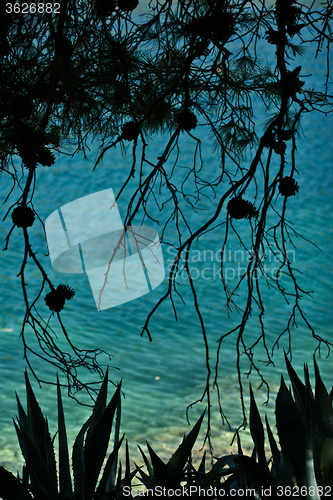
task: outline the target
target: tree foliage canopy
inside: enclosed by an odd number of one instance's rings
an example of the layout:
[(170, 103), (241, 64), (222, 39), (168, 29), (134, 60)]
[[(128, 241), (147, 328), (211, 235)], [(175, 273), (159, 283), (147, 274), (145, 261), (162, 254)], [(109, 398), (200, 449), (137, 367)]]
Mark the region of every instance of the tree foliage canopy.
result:
[[(243, 403), (242, 378), (239, 361), (241, 355), (247, 356), (250, 370), (260, 371), (253, 354), (258, 343), (265, 347), (268, 363), (272, 362), (262, 318), (265, 310), (261, 287), (255, 275), (261, 271), (267, 284), (295, 303), (281, 336), (290, 332), (297, 313), (307, 325), (320, 346), (324, 342), (328, 349), (332, 344), (315, 333), (301, 308), (300, 299), (306, 292), (300, 288), (286, 250), (294, 231), (287, 220), (288, 199), (298, 192), (296, 160), (296, 148), (302, 116), (311, 112), (331, 113), (333, 100), (329, 92), (331, 80), (329, 69), (332, 5), (330, 0), (321, 3), (291, 0), (264, 1), (238, 0), (151, 1), (147, 3), (135, 0), (61, 0), (59, 12), (15, 13), (14, 4), (1, 0), (0, 37), (0, 117), (1, 121), (0, 146), (2, 175), (9, 175), (22, 192), (6, 215), (14, 221), (4, 247), (10, 250), (10, 235), (20, 227), (25, 247), (20, 274), (26, 312), (21, 334), (28, 363), (30, 349), (24, 334), (27, 324), (33, 328), (41, 349), (40, 355), (66, 373), (71, 391), (83, 388), (75, 370), (81, 365), (93, 370), (100, 370), (97, 360), (98, 351), (83, 351), (71, 343), (61, 316), (66, 296), (52, 308), (51, 294), (59, 293), (32, 249), (28, 231), (32, 225), (41, 223), (34, 207), (33, 198), (38, 168), (56, 168), (56, 156), (85, 150), (87, 140), (93, 137), (100, 145), (94, 168), (100, 168), (105, 152), (116, 147), (131, 151), (132, 159), (117, 200), (128, 186), (131, 192), (124, 226), (137, 222), (159, 223), (163, 243), (176, 247), (177, 252), (163, 296), (148, 315), (142, 331), (151, 338), (150, 321), (155, 311), (169, 299), (177, 314), (173, 299), (180, 293), (177, 281), (180, 271), (187, 274), (206, 349), (207, 383), (200, 400), (206, 397), (209, 405), (212, 377), (206, 328), (195, 283), (189, 269), (188, 256), (193, 244), (205, 233), (223, 228), (220, 280), (227, 308), (241, 310), (239, 324), (219, 339), (214, 383), (218, 388), (218, 362), (223, 339), (232, 334), (236, 335), (237, 367)], [(236, 234), (244, 251), (251, 256), (236, 288), (230, 290), (224, 276), (223, 255), (231, 233)], [(307, 46), (313, 47), (316, 53), (327, 51), (327, 76), (317, 89), (309, 87), (300, 62)], [(205, 126), (207, 140), (216, 152), (215, 178), (204, 178), (199, 131)], [(51, 321), (43, 319), (39, 311), (48, 293), (47, 303), (68, 341), (70, 353), (62, 353), (52, 335)], [(41, 283), (38, 295), (31, 298), (27, 291), (25, 273), (28, 256), (33, 260), (40, 274)], [(178, 164), (178, 155), (184, 133), (196, 146), (192, 165), (185, 168)], [(200, 209), (201, 200), (208, 201), (215, 210), (202, 225), (192, 226), (188, 214)], [(253, 310), (258, 311), (258, 339), (248, 346), (244, 333)], [(264, 275), (264, 257), (269, 250), (279, 256), (279, 271), (275, 277)], [(158, 158), (147, 148), (157, 138), (164, 141), (164, 151)], [(237, 293), (242, 285), (247, 291), (247, 302), (238, 305)], [(265, 111), (266, 122), (257, 126), (256, 107)], [(279, 284), (281, 272), (289, 278), (288, 288)], [(263, 46), (273, 54), (270, 60), (260, 54)], [(246, 233), (239, 232), (238, 219), (248, 228)], [(178, 174), (182, 183), (173, 181)], [(272, 205), (278, 194), (279, 203)]]

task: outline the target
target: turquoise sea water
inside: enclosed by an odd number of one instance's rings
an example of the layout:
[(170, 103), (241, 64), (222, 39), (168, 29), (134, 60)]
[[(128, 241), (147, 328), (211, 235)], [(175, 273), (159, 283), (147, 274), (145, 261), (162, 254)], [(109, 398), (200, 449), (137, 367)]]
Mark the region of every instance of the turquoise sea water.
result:
[[(126, 432), (133, 460), (139, 456), (135, 444), (145, 445), (145, 439), (166, 459), (189, 429), (185, 417), (186, 406), (202, 395), (206, 375), (203, 340), (186, 280), (179, 278), (186, 304), (177, 301), (178, 322), (176, 322), (169, 302), (158, 310), (153, 320), (151, 330), (153, 342), (140, 335), (145, 318), (167, 286), (167, 279), (154, 291), (138, 299), (109, 310), (97, 312), (87, 277), (83, 275), (61, 275), (53, 270), (49, 258), (42, 256), (46, 249), (41, 225), (36, 223), (31, 232), (33, 245), (54, 283), (66, 282), (76, 290), (76, 296), (65, 308), (63, 318), (72, 339), (78, 347), (104, 349), (114, 355), (111, 364), (121, 370), (110, 368), (110, 377), (115, 382), (123, 378), (124, 398), (122, 416), (122, 431)], [(333, 247), (332, 211), (333, 207), (332, 117), (313, 113), (303, 117), (303, 141), (299, 143), (297, 157), (300, 191), (289, 203), (289, 218), (304, 238), (313, 240), (317, 248), (301, 238), (296, 238), (293, 260), (299, 272), (300, 283), (305, 290), (313, 290), (312, 297), (303, 297), (303, 308), (316, 332), (332, 341), (332, 261)], [(19, 336), (24, 309), (18, 275), (22, 253), (21, 232), (15, 231), (11, 237), (9, 251), (0, 253), (0, 463), (15, 471), (22, 461), (12, 420), (16, 414), (15, 391), (25, 401), (23, 348)], [(92, 172), (97, 150), (93, 146), (86, 159), (81, 155), (58, 159), (54, 167), (47, 169), (38, 169), (34, 205), (42, 220), (59, 207), (77, 198), (111, 187), (117, 193), (131, 164), (130, 147), (125, 157), (113, 149), (106, 155), (102, 167)], [(219, 281), (214, 273), (218, 265), (217, 253), (221, 246), (222, 229), (203, 237), (195, 247), (190, 259), (208, 332), (213, 366), (217, 339), (239, 321), (237, 313), (228, 318)], [(224, 409), (234, 427), (242, 421), (235, 365), (235, 338), (231, 337), (224, 343), (220, 364), (220, 384)], [(277, 293), (265, 293), (266, 306), (265, 321), (270, 346), (284, 328), (291, 309)], [(310, 364), (312, 374), (312, 354), (316, 344), (305, 324), (299, 321), (299, 327), (293, 329), (293, 364), (300, 374), (305, 361)], [(89, 414), (89, 410), (66, 398), (64, 393), (66, 418), (71, 442)], [(33, 382), (37, 397), (54, 433), (56, 429), (56, 402), (54, 388), (44, 384), (41, 389)], [(232, 432), (222, 424), (213, 397), (212, 437), (217, 453), (228, 450)], [(277, 389), (283, 366), (283, 348), (287, 348), (287, 339), (283, 339), (274, 355), (275, 367), (262, 367), (273, 392)], [(205, 176), (213, 178), (216, 174), (217, 158), (211, 150), (203, 130), (198, 130), (202, 143)], [(183, 168), (192, 160), (196, 143), (184, 135), (179, 163)], [(203, 200), (202, 205), (206, 210), (198, 213), (188, 212), (191, 225), (200, 224), (216, 206), (216, 199), (211, 202)], [(325, 383), (333, 385), (333, 358), (324, 359), (325, 349), (319, 363)], [(34, 365), (41, 378), (55, 380), (55, 371), (52, 366), (35, 358)], [(240, 258), (234, 263), (235, 253), (240, 247), (232, 238), (228, 249), (230, 257), (229, 275), (231, 280), (233, 269), (244, 264)], [(314, 79), (325, 71), (324, 62), (307, 60)], [(249, 342), (258, 335), (258, 325), (254, 314), (245, 333)], [(27, 278), (32, 291), (38, 284), (39, 274), (33, 266), (29, 266)], [(162, 153), (163, 142), (158, 141), (148, 148), (152, 161)], [(2, 175), (0, 188), (2, 201), (11, 186), (11, 180)], [(7, 220), (0, 225), (0, 238), (3, 244), (11, 223)], [(165, 246), (163, 250), (166, 268), (172, 261), (173, 251)], [(199, 404), (190, 413), (192, 425), (205, 405)], [(118, 202), (120, 214), (124, 219), (127, 195)], [(15, 191), (1, 210), (2, 219), (16, 195)], [(258, 403), (264, 403), (266, 392), (256, 391)], [(263, 410), (271, 414), (274, 407), (271, 401)], [(275, 266), (272, 259), (267, 263), (272, 272)], [(259, 380), (254, 377), (250, 379), (256, 388)], [(244, 378), (246, 393), (249, 386)], [(259, 350), (256, 359), (262, 359)]]

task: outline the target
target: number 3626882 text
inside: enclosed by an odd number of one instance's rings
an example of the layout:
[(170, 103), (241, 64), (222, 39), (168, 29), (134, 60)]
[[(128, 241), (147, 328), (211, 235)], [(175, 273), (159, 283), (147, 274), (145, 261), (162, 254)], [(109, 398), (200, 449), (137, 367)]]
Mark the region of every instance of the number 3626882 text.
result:
[(13, 14), (41, 14), (45, 13), (52, 14), (50, 13), (56, 14), (60, 14), (60, 3), (23, 3), (21, 4), (16, 2), (14, 3), (6, 3), (6, 13)]

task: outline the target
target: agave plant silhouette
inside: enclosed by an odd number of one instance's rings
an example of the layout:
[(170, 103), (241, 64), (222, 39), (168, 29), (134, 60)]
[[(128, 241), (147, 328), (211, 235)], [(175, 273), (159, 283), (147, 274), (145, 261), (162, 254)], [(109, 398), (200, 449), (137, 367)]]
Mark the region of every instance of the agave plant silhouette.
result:
[[(251, 456), (244, 455), (238, 435), (238, 453), (218, 457), (210, 470), (206, 470), (204, 454), (198, 468), (194, 468), (191, 456), (205, 414), (205, 410), (166, 464), (147, 443), (149, 457), (138, 445), (147, 473), (137, 464), (131, 473), (127, 442), (125, 473), (123, 479), (121, 463), (118, 468), (118, 452), (125, 436), (119, 438), (121, 410), (121, 382), (118, 386), (111, 400), (107, 405), (107, 394), (108, 372), (103, 381), (91, 415), (82, 427), (75, 440), (72, 455), (73, 471), (71, 475), (66, 429), (59, 380), (57, 380), (59, 458), (57, 471), (54, 448), (55, 437), (51, 439), (47, 421), (44, 417), (38, 404), (26, 373), (27, 414), (17, 397), (18, 415), (15, 427), (26, 464), (21, 479), (0, 466), (0, 498), (4, 500), (121, 500), (127, 497), (133, 498), (132, 481), (135, 475), (152, 498), (158, 498), (166, 490), (166, 496), (179, 497), (182, 491), (191, 492), (191, 498), (198, 499), (202, 495), (211, 497), (214, 489), (220, 493), (212, 498), (224, 496), (242, 498), (245, 490), (252, 494), (246, 498), (256, 499), (277, 498), (284, 500), (299, 494), (308, 500), (321, 500), (332, 497), (333, 487), (333, 388), (329, 393), (320, 375), (317, 364), (314, 359), (315, 391), (311, 388), (308, 367), (304, 365), (304, 384), (299, 378), (286, 355), (286, 365), (292, 388), (288, 389), (282, 376), (275, 407), (276, 427), (280, 445), (276, 441), (266, 415), (265, 419), (268, 442), (265, 447), (265, 431), (251, 385), (250, 390), (250, 431), (254, 445)], [(106, 459), (114, 419), (114, 448)], [(267, 445), (271, 455), (267, 460)]]
[[(130, 474), (129, 467), (128, 448), (126, 444), (126, 463), (125, 480), (121, 479), (121, 466), (116, 480), (118, 452), (125, 436), (119, 438), (121, 403), (121, 381), (108, 405), (107, 403), (108, 370), (104, 378), (91, 415), (81, 428), (74, 442), (72, 454), (72, 464), (73, 474), (71, 474), (67, 436), (59, 379), (57, 377), (58, 435), (59, 450), (58, 455), (58, 471), (55, 457), (54, 444), (55, 437), (51, 438), (47, 419), (43, 415), (32, 388), (26, 371), (25, 375), (27, 402), (27, 413), (23, 408), (22, 404), (17, 396), (18, 413), (17, 422), (14, 423), (22, 453), (26, 464), (23, 470), (23, 478), (16, 477), (4, 468), (0, 467), (0, 497), (4, 500), (31, 500), (47, 500), (51, 499), (64, 500), (99, 500), (117, 497), (116, 492), (121, 490), (121, 484), (129, 483), (137, 470)], [(113, 450), (107, 458), (107, 452), (114, 419), (115, 421), (115, 438)]]

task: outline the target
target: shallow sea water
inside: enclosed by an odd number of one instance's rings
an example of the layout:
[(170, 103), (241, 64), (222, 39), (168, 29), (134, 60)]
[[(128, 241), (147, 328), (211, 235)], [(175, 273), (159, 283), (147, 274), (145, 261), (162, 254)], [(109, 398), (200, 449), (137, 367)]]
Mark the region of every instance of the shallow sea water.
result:
[[(102, 348), (114, 355), (111, 365), (121, 370), (110, 368), (110, 378), (115, 382), (123, 379), (122, 431), (127, 433), (132, 461), (140, 459), (136, 443), (145, 448), (146, 439), (165, 460), (169, 457), (189, 429), (185, 416), (186, 407), (202, 395), (206, 374), (203, 341), (186, 281), (179, 277), (186, 306), (177, 301), (178, 322), (174, 319), (171, 306), (167, 303), (157, 311), (152, 323), (153, 343), (140, 334), (146, 316), (167, 287), (167, 279), (154, 291), (138, 299), (108, 310), (97, 312), (87, 277), (83, 275), (62, 275), (53, 270), (49, 258), (41, 256), (46, 250), (41, 225), (35, 224), (31, 231), (33, 247), (37, 251), (51, 279), (56, 283), (64, 282), (76, 289), (76, 296), (66, 307), (62, 317), (74, 343), (83, 348)], [(313, 291), (313, 295), (302, 300), (307, 317), (317, 333), (332, 341), (332, 250), (333, 170), (331, 132), (333, 125), (332, 117), (311, 113), (303, 118), (304, 142), (300, 143), (297, 155), (300, 174), (299, 179), (300, 193), (289, 202), (289, 217), (303, 237), (312, 240), (317, 248), (300, 237), (295, 240), (294, 260), (304, 289)], [(25, 403), (23, 347), (19, 337), (24, 310), (18, 275), (22, 253), (22, 242), (20, 232), (13, 232), (8, 251), (0, 253), (0, 463), (13, 471), (19, 469), (22, 461), (12, 420), (16, 414), (15, 391)], [(92, 149), (85, 160), (82, 156), (58, 160), (51, 169), (38, 169), (37, 187), (34, 199), (35, 207), (42, 220), (59, 207), (77, 198), (111, 187), (117, 192), (131, 162), (130, 148), (123, 159), (118, 151), (107, 153), (102, 166), (92, 173), (96, 151)], [(197, 277), (198, 294), (202, 304), (201, 310), (207, 326), (213, 367), (217, 339), (240, 320), (236, 312), (228, 319), (219, 280), (212, 277), (218, 264), (217, 253), (221, 245), (222, 231), (206, 234), (196, 246), (191, 256), (191, 266)], [(224, 342), (219, 367), (222, 404), (233, 428), (241, 422), (241, 411), (235, 363), (235, 338), (231, 337)], [(266, 306), (265, 321), (270, 346), (284, 327), (291, 309), (276, 293), (265, 293)], [(302, 321), (293, 331), (293, 364), (301, 376), (304, 361), (308, 363), (313, 374), (312, 354), (316, 344)], [(216, 455), (229, 451), (232, 434), (227, 425), (222, 426), (213, 392), (212, 439)], [(64, 404), (70, 443), (91, 411), (64, 396)], [(41, 389), (32, 381), (39, 402), (49, 421), (52, 434), (56, 433), (56, 400), (54, 388), (43, 384)], [(275, 367), (262, 365), (273, 395), (279, 386), (280, 375), (284, 370), (283, 349), (287, 347), (287, 339), (282, 339), (274, 355)], [(319, 364), (325, 383), (332, 385), (333, 357), (326, 359), (324, 349)], [(206, 174), (213, 176), (218, 161), (208, 146), (203, 143)], [(55, 369), (35, 358), (34, 363), (39, 376), (55, 381)], [(180, 164), (184, 165), (192, 159), (195, 143), (184, 137)], [(192, 224), (201, 223), (216, 201), (206, 204), (207, 211), (189, 215)], [(253, 315), (246, 333), (249, 342), (258, 336), (258, 324)], [(31, 266), (27, 275), (31, 290), (38, 285), (38, 272)], [(273, 427), (274, 396), (267, 406), (261, 406), (262, 415), (266, 410)], [(195, 422), (205, 405), (200, 403), (190, 411), (191, 425)], [(0, 224), (0, 238), (3, 243), (10, 226), (8, 219)], [(0, 191), (2, 200), (10, 185), (10, 180), (2, 175)], [(163, 143), (157, 142), (150, 150), (151, 159), (159, 156)], [(255, 391), (258, 406), (263, 404), (266, 398), (265, 390)], [(172, 261), (172, 250), (163, 247), (166, 268)], [(17, 195), (14, 191), (9, 201), (1, 209), (2, 218)], [(232, 259), (238, 247), (236, 241), (231, 239), (229, 250)], [(121, 216), (125, 215), (126, 199), (121, 199), (118, 205)], [(324, 72), (323, 62), (317, 62), (314, 69), (315, 74)], [(242, 439), (246, 447), (251, 445), (248, 436), (245, 432)], [(251, 377), (254, 388), (258, 387), (259, 379)], [(272, 259), (267, 265), (273, 270), (275, 264)], [(248, 394), (248, 382), (244, 377), (244, 386)], [(261, 359), (262, 353), (258, 352), (257, 359)], [(229, 272), (235, 267), (232, 262)]]

